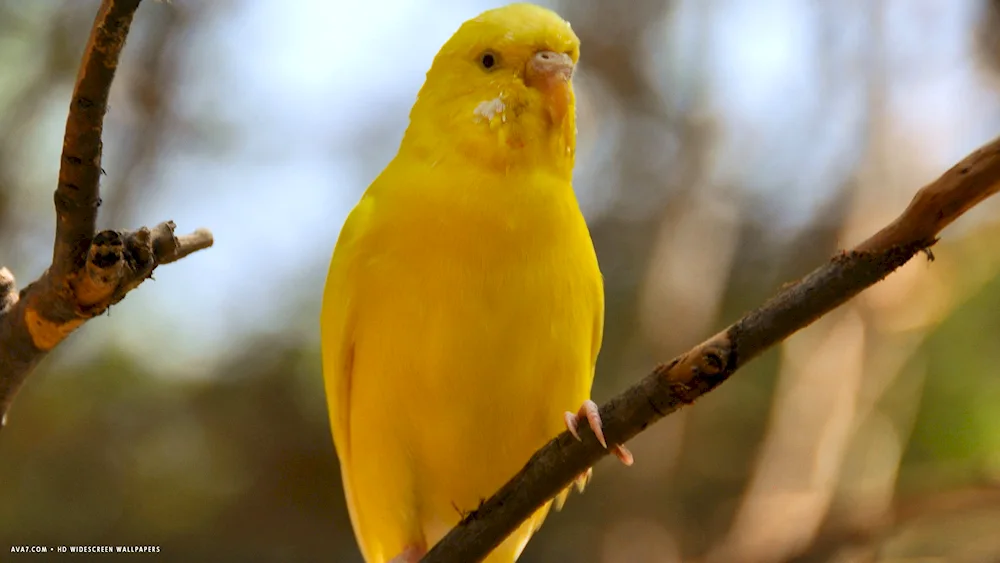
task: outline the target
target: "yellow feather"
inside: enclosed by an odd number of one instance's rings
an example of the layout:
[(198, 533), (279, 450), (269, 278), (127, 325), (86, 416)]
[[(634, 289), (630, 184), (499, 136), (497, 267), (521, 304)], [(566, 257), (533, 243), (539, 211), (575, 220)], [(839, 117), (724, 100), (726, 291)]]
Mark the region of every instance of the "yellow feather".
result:
[[(567, 23), (550, 11), (523, 3), (489, 11), (465, 23), (438, 53), (411, 113), (409, 126), (396, 156), (368, 189), (342, 229), (330, 266), (321, 316), (323, 366), (332, 429), (354, 531), (367, 563), (385, 563), (409, 547), (428, 547), (521, 468), (533, 452), (564, 429), (563, 411), (575, 411), (589, 395), (603, 327), (603, 285), (590, 236), (570, 185), (575, 147), (575, 120), (571, 85), (540, 88), (525, 76), (527, 66), (539, 50), (565, 54), (576, 63), (580, 44)], [(549, 503), (490, 555), (489, 563), (512, 563), (549, 511)], [(496, 66), (485, 68), (483, 54), (495, 56)]]

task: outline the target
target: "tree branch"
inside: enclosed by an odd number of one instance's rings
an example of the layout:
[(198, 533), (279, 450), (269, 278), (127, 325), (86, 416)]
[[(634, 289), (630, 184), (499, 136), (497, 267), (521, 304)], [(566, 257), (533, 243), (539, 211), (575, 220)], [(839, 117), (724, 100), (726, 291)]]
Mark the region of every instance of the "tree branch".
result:
[(39, 278), (17, 294), (13, 275), (5, 268), (0, 269), (0, 426), (6, 423), (8, 410), (18, 390), (41, 359), (80, 325), (122, 300), (127, 293), (149, 278), (158, 265), (172, 262), (213, 244), (210, 231), (201, 229), (190, 235), (175, 237), (173, 221), (164, 222), (151, 229), (144, 227), (134, 231), (105, 231), (95, 234), (100, 182), (103, 120), (114, 75), (139, 0), (103, 0), (92, 28), (81, 62), (67, 120), (58, 183), (54, 199), (57, 218), (52, 264)]
[(91, 239), (94, 235), (98, 208), (100, 204), (99, 189), (101, 170), (102, 132), (109, 94), (120, 55), (139, 0), (102, 1), (86, 46), (77, 77), (66, 125), (55, 203), (57, 216), (55, 244), (51, 271), (56, 280), (61, 282), (85, 264)]
[[(804, 278), (781, 289), (777, 295), (718, 334), (663, 366), (600, 407), (607, 442), (622, 444), (656, 422), (717, 387), (746, 363), (880, 280), (910, 260), (917, 252), (930, 250), (941, 230), (981, 201), (1000, 190), (1000, 137), (965, 158), (935, 181), (920, 190), (900, 217), (852, 250), (839, 253)], [(480, 561), (538, 508), (609, 452), (600, 446), (589, 429), (581, 428), (582, 441), (577, 441), (565, 431), (533, 455), (523, 469), (436, 544), (421, 561), (425, 563), (439, 563)]]

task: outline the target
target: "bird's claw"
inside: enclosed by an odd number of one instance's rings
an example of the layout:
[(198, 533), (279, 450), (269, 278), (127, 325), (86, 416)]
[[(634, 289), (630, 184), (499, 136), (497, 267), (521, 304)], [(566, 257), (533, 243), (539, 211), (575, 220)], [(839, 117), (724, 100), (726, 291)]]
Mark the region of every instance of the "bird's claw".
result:
[[(603, 426), (597, 403), (587, 399), (576, 414), (568, 411), (564, 414), (567, 430), (578, 440), (582, 440), (579, 434), (578, 427), (581, 420), (586, 419), (597, 440), (605, 449), (609, 449), (608, 445), (603, 432)], [(610, 447), (613, 454), (626, 466), (631, 466), (634, 461), (633, 454), (622, 444), (615, 444)]]

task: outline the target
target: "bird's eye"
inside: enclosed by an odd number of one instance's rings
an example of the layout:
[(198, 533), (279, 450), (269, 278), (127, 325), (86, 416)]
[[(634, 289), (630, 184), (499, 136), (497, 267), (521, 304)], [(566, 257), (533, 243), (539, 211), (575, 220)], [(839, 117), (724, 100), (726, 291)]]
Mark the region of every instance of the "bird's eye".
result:
[(480, 64), (484, 69), (489, 70), (493, 68), (497, 63), (497, 57), (494, 53), (490, 52), (486, 52), (481, 55), (480, 60)]

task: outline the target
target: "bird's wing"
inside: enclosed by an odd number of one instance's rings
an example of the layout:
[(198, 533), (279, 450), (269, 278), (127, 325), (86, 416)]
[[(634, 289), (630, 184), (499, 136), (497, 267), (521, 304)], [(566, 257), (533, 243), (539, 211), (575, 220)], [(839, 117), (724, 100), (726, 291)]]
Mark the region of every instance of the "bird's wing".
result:
[(323, 371), (333, 437), (340, 457), (346, 456), (350, 452), (349, 435), (349, 406), (353, 352), (353, 310), (355, 289), (352, 283), (352, 272), (357, 261), (357, 240), (365, 225), (369, 204), (363, 199), (348, 216), (338, 239), (331, 261), (324, 291), (320, 322)]
[[(597, 299), (596, 308), (594, 312), (594, 322), (592, 338), (591, 363), (590, 378), (594, 377), (596, 369), (596, 364), (603, 340), (604, 318), (604, 295), (603, 276), (598, 272), (597, 280), (598, 284), (596, 295)], [(592, 475), (592, 468), (575, 480), (574, 484), (564, 489), (551, 501), (542, 507), (533, 517), (534, 527), (536, 531), (540, 528), (546, 518), (550, 508), (554, 507), (556, 511), (561, 511), (574, 485), (578, 492), (583, 492)]]
[(322, 360), (326, 394), (333, 437), (338, 455), (347, 504), (352, 521), (356, 521), (356, 509), (352, 493), (349, 458), (351, 453), (350, 432), (350, 395), (352, 380), (356, 297), (355, 270), (360, 257), (358, 241), (366, 230), (369, 219), (371, 204), (370, 198), (364, 197), (352, 211), (344, 224), (332, 257), (325, 287), (320, 321)]
[(594, 319), (594, 324), (591, 357), (591, 366), (592, 370), (591, 377), (593, 377), (599, 353), (602, 346), (603, 338), (605, 307), (604, 284), (603, 276), (598, 269), (597, 276), (597, 304)]

